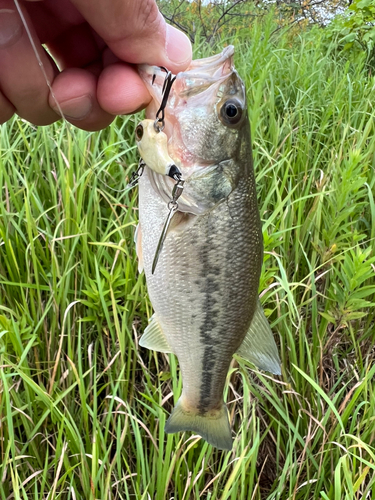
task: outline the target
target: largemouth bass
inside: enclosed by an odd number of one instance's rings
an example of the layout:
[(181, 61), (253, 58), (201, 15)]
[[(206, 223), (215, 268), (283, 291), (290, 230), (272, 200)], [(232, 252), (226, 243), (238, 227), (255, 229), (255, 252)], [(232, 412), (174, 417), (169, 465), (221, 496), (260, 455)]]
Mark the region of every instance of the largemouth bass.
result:
[[(273, 336), (258, 299), (258, 289), (263, 257), (262, 232), (257, 202), (245, 88), (233, 65), (234, 48), (230, 46), (217, 56), (193, 61), (188, 70), (177, 75), (165, 111), (165, 132), (167, 139), (168, 154), (182, 174), (185, 181), (184, 191), (178, 202), (178, 210), (172, 219), (156, 269), (152, 275), (152, 265), (162, 229), (168, 213), (168, 204), (174, 184), (174, 180), (147, 167), (139, 183), (139, 224), (135, 238), (140, 270), (144, 269), (149, 295), (155, 312), (140, 341), (140, 345), (157, 351), (174, 353), (178, 357), (183, 381), (182, 395), (164, 427), (167, 433), (190, 430), (199, 434), (211, 444), (221, 449), (232, 449), (232, 435), (223, 394), (227, 374), (233, 354), (237, 352), (260, 368), (276, 374), (280, 374), (280, 362)], [(146, 112), (147, 117), (153, 119), (162, 99), (162, 88), (165, 75), (158, 67), (143, 66), (139, 71), (153, 98)]]

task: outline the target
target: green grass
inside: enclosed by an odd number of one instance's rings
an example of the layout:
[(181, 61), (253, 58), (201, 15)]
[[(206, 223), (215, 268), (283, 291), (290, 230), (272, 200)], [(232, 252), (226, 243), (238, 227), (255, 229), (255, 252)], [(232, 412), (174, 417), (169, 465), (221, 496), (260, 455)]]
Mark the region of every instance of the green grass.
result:
[(0, 499), (171, 499), (179, 500), (274, 499), (375, 499), (375, 353), (374, 348), (375, 260), (374, 247), (375, 227), (374, 176), (375, 128), (375, 79), (365, 71), (363, 61), (346, 63), (316, 33), (290, 37), (290, 33), (273, 35), (271, 21), (212, 47), (196, 41), (196, 55), (208, 56), (230, 41), (236, 43), (236, 66), (246, 81), (253, 134), (254, 156), (265, 242), (265, 263), (261, 280), (262, 301), (279, 344), (283, 367), (283, 377), (271, 377), (237, 358), (230, 369), (226, 398), (236, 436), (232, 453), (217, 451), (192, 434), (164, 435), (164, 423), (182, 388), (177, 358), (138, 349), (138, 340), (152, 312), (143, 276), (138, 276), (133, 237), (137, 216), (137, 194), (124, 189), (137, 161), (133, 135), (137, 117), (117, 118), (113, 125), (100, 133), (84, 133), (61, 123), (38, 129), (16, 118), (0, 128), (0, 144)]

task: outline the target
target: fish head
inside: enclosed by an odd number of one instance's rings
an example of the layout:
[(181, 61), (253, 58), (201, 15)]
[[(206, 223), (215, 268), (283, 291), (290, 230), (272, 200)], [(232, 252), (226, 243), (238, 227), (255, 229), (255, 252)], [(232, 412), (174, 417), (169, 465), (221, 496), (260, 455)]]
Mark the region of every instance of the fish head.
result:
[[(218, 201), (227, 197), (234, 187), (247, 164), (237, 160), (245, 148), (251, 158), (250, 136), (245, 87), (233, 64), (234, 46), (228, 46), (219, 54), (209, 58), (194, 60), (187, 70), (178, 74), (172, 86), (164, 112), (164, 132), (167, 136), (168, 153), (182, 173), (186, 182), (185, 196), (186, 206), (182, 210), (198, 213), (202, 213)], [(155, 118), (163, 98), (163, 88), (166, 76), (165, 70), (157, 67), (144, 65), (138, 69), (153, 99), (146, 110), (146, 118)], [(153, 185), (165, 198), (170, 195), (170, 180), (158, 178), (153, 175)]]

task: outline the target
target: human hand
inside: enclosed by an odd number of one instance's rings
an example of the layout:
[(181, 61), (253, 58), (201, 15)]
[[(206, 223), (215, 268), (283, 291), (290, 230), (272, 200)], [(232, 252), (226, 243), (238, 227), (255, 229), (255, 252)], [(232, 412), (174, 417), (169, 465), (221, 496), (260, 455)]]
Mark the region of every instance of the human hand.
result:
[[(164, 66), (175, 73), (186, 69), (191, 59), (191, 44), (185, 35), (173, 27), (167, 25), (158, 10), (154, 0), (18, 0), (54, 94), (67, 120), (78, 127), (87, 130), (97, 130), (106, 127), (117, 114), (128, 114), (144, 108), (150, 100), (150, 96), (133, 65), (143, 63)], [(0, 123), (6, 122), (15, 113), (38, 126), (52, 123), (61, 117), (55, 100), (51, 94), (20, 16), (13, 0), (0, 0)], [(41, 44), (45, 45), (58, 64), (59, 68)]]

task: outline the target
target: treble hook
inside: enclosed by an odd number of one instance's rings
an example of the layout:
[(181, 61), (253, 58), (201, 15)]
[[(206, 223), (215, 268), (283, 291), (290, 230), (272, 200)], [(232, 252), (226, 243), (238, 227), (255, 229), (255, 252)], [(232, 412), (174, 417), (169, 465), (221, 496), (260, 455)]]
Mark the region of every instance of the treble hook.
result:
[[(168, 70), (164, 67), (160, 66), (160, 69), (166, 72), (166, 76), (163, 84), (162, 91), (162, 100), (159, 108), (156, 114), (156, 118), (154, 124), (155, 129), (158, 133), (163, 130), (165, 126), (165, 110), (171, 89), (173, 84), (176, 79), (176, 75), (174, 75)], [(152, 84), (154, 84), (155, 79), (157, 75), (153, 75)]]

